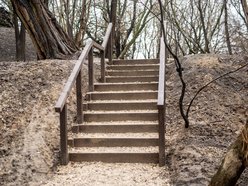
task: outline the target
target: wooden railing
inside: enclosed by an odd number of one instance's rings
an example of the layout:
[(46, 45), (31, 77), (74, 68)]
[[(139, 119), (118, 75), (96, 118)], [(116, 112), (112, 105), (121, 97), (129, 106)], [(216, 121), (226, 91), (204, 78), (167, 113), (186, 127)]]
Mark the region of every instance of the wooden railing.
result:
[(112, 53), (113, 49), (112, 34), (112, 23), (109, 23), (102, 45), (100, 45), (93, 41), (90, 41), (84, 48), (72, 71), (57, 102), (55, 107), (55, 111), (59, 113), (60, 121), (60, 150), (61, 164), (64, 165), (68, 164), (69, 158), (68, 154), (67, 137), (68, 139), (67, 132), (67, 99), (70, 94), (72, 90), (72, 87), (76, 84), (77, 111), (77, 121), (80, 125), (83, 121), (83, 109), (82, 86), (82, 67), (84, 62), (88, 57), (88, 67), (89, 81), (88, 85), (89, 87), (89, 91), (94, 91), (94, 81), (93, 50), (94, 48), (100, 50), (101, 62), (101, 81), (105, 83), (105, 56), (107, 52), (110, 65), (112, 62)]
[(167, 58), (167, 52), (164, 41), (163, 37), (161, 38), (160, 47), (160, 60), (159, 75), (158, 94), (158, 103), (157, 101), (158, 113), (159, 131), (159, 166), (164, 166), (165, 164), (165, 66)]

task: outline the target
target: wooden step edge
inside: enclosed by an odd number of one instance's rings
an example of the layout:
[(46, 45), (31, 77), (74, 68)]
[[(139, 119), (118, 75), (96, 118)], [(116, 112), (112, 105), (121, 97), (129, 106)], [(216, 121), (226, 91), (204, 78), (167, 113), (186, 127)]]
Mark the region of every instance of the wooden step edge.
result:
[(143, 100), (115, 100), (111, 101), (107, 100), (93, 100), (84, 102), (83, 104), (143, 104), (141, 103), (146, 104), (152, 103), (150, 104), (157, 103), (157, 99), (145, 99)]
[(84, 114), (157, 114), (158, 112), (158, 110), (156, 109), (152, 110), (130, 110), (118, 111), (120, 110), (116, 111), (107, 111), (103, 110), (97, 111), (85, 111)]
[(157, 164), (159, 161), (159, 154), (157, 153), (69, 153), (69, 160), (73, 162), (84, 162), (82, 161), (91, 162), (96, 162), (115, 163), (152, 163)]
[[(159, 64), (128, 64), (124, 65), (126, 64), (123, 64), (119, 65), (108, 65), (106, 69), (109, 70), (111, 70), (111, 68), (125, 68), (123, 69), (128, 68), (136, 68), (138, 67), (143, 70), (153, 70), (155, 66), (157, 70), (158, 67), (159, 69)], [(149, 69), (150, 68), (152, 69)]]
[(150, 75), (146, 76), (142, 75), (143, 76), (130, 76), (132, 77), (126, 76), (104, 76), (107, 78), (157, 78), (160, 76), (156, 75)]
[(135, 70), (137, 69), (131, 70), (115, 70), (107, 69), (106, 72), (159, 72), (159, 69), (147, 69)]
[(159, 59), (158, 58), (154, 58), (152, 59), (113, 59), (113, 62), (125, 62), (123, 63), (128, 62), (126, 63), (133, 62), (159, 62)]
[(111, 122), (83, 122), (83, 124), (73, 124), (73, 126), (76, 125), (74, 126), (81, 125), (87, 125), (85, 126), (91, 125), (89, 126), (94, 125), (116, 125), (114, 124), (123, 125), (155, 125), (159, 124), (155, 121), (141, 121), (143, 120), (138, 121), (134, 121), (130, 120), (131, 121), (125, 120), (127, 121), (113, 122), (115, 123)]
[(124, 94), (122, 93), (127, 94), (133, 94), (148, 93), (158, 93), (158, 91), (156, 90), (132, 90), (134, 91), (130, 90), (126, 90), (128, 91), (111, 91), (113, 92), (109, 91), (101, 91), (87, 92), (87, 94)]
[(75, 148), (80, 147), (141, 147), (154, 146), (158, 146), (159, 144), (159, 139), (157, 138), (115, 138), (111, 137), (99, 138), (93, 138), (84, 137), (86, 138), (80, 137), (76, 138), (70, 139), (69, 138), (68, 143), (70, 146)]
[(111, 86), (126, 85), (156, 85), (159, 83), (157, 82), (120, 82), (122, 83), (116, 82), (118, 83), (96, 83), (93, 85), (98, 86)]
[(159, 131), (158, 127), (158, 123), (154, 124), (147, 125), (147, 124), (123, 125), (116, 124), (108, 125), (104, 124), (98, 125), (87, 125), (83, 124), (79, 125), (73, 125), (72, 128), (72, 133), (78, 133), (82, 132), (87, 133), (132, 133), (149, 132), (154, 133)]

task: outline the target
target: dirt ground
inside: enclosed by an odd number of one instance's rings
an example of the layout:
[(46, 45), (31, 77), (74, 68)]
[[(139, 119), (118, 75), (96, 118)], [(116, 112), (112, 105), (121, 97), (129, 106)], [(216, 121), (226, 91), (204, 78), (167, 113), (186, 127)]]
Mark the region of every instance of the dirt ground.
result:
[[(201, 93), (195, 101), (192, 107), (190, 115), (190, 125), (189, 129), (184, 129), (184, 124), (178, 113), (178, 102), (180, 82), (176, 74), (172, 71), (174, 64), (172, 63), (167, 65), (168, 70), (167, 81), (167, 133), (166, 135), (167, 163), (172, 173), (172, 182), (176, 185), (206, 185), (216, 170), (229, 146), (235, 139), (244, 125), (248, 116), (248, 68), (247, 66), (241, 70), (225, 77), (212, 84)], [(189, 101), (197, 90), (211, 80), (227, 72), (238, 68), (247, 63), (243, 56), (238, 56), (196, 55), (183, 58), (184, 76), (187, 86), (187, 90), (185, 102), (186, 107)], [(243, 174), (239, 184), (245, 186), (248, 182), (248, 170)]]
[[(173, 61), (167, 64), (167, 84), (166, 137), (166, 166), (161, 168), (153, 164), (124, 164), (90, 163), (71, 163), (67, 166), (58, 166), (59, 132), (58, 114), (54, 110), (54, 105), (73, 66), (75, 61), (46, 60), (37, 62), (0, 62), (0, 185), (105, 185), (168, 185), (183, 186), (206, 185), (216, 171), (228, 147), (235, 139), (244, 125), (248, 115), (248, 68), (246, 67), (239, 71), (223, 78), (212, 84), (199, 95), (193, 104), (190, 115), (190, 129), (184, 129), (183, 121), (179, 114), (178, 103), (181, 85), (176, 73)], [(185, 107), (196, 91), (202, 86), (216, 77), (228, 71), (236, 69), (247, 62), (242, 55), (227, 56), (223, 55), (197, 55), (193, 56), (186, 56), (182, 61), (184, 69), (184, 77), (187, 84), (187, 91), (185, 102)], [(75, 117), (75, 99), (69, 98), (69, 122), (72, 123)], [(242, 174), (238, 186), (247, 186), (248, 180), (248, 170)], [(84, 70), (84, 93), (87, 87), (87, 71)], [(9, 54), (8, 56), (14, 56), (14, 54)]]

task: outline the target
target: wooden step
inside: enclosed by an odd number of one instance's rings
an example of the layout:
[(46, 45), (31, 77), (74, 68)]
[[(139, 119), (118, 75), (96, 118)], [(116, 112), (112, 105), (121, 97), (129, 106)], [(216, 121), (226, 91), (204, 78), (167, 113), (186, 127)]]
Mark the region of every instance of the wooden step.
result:
[(98, 102), (100, 101), (89, 102), (85, 104), (84, 105), (84, 109), (87, 110), (104, 110), (108, 111), (115, 110), (115, 111), (120, 110), (156, 110), (157, 108), (157, 100), (139, 101), (124, 101), (120, 100), (122, 101), (104, 101)]
[(106, 76), (106, 81), (107, 83), (126, 82), (158, 82), (158, 76), (130, 76), (132, 77), (126, 76)]
[(158, 132), (158, 123), (156, 122), (145, 122), (141, 121), (135, 122), (131, 121), (129, 122), (125, 121), (127, 122), (117, 122), (119, 123), (108, 122), (102, 123), (104, 122), (88, 122), (90, 123), (85, 122), (82, 124), (77, 124), (73, 125), (72, 130), (72, 132), (78, 133), (76, 132), (93, 133), (126, 133), (130, 132), (134, 133), (147, 132)]
[(68, 140), (68, 144), (72, 147), (139, 147), (154, 146), (158, 146), (158, 137), (156, 138), (149, 137), (145, 138), (136, 137), (122, 137), (124, 138), (116, 137), (90, 137), (92, 138), (86, 137), (75, 137), (77, 138), (72, 138)]
[(158, 119), (158, 115), (157, 111), (156, 111), (136, 112), (131, 110), (132, 111), (124, 112), (102, 112), (84, 112), (84, 121), (88, 122), (115, 121), (126, 121), (124, 120), (132, 121), (136, 120), (141, 121), (155, 121)]
[(113, 64), (116, 65), (132, 65), (139, 64), (137, 65), (146, 64), (157, 64), (159, 63), (159, 59), (137, 59), (135, 60), (113, 60)]
[(134, 64), (136, 65), (113, 65), (107, 66), (107, 70), (159, 70), (159, 65), (157, 64), (144, 64), (140, 65)]
[(149, 76), (154, 75), (158, 76), (159, 72), (158, 70), (106, 70), (106, 75), (109, 76)]
[(85, 147), (83, 148), (70, 148), (69, 153), (69, 157), (70, 161), (77, 162), (81, 162), (85, 161), (90, 162), (99, 161), (109, 163), (156, 163), (157, 165), (159, 158), (158, 151), (158, 147), (112, 147), (114, 148), (108, 147)]
[(105, 83), (95, 84), (94, 89), (95, 87), (95, 91), (128, 91), (133, 90), (131, 91), (140, 90), (152, 90), (156, 91), (158, 88), (158, 83), (156, 82), (152, 82), (150, 83)]
[(87, 93), (87, 100), (135, 100), (152, 99), (157, 99), (158, 92), (156, 91), (121, 91), (119, 92), (91, 92)]
[(69, 153), (69, 160), (73, 162), (96, 162), (115, 163), (151, 163), (158, 164), (159, 160), (159, 156), (158, 153), (123, 153), (119, 152), (121, 153)]

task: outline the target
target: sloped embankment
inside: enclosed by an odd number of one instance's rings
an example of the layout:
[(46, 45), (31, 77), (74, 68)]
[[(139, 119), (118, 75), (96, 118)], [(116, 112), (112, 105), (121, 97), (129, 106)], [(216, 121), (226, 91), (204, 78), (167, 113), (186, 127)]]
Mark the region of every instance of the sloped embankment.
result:
[(54, 105), (63, 86), (75, 62), (73, 61), (48, 61), (21, 63), (12, 62), (10, 63), (0, 63), (0, 112), (0, 185), (12, 184), (15, 185), (25, 185), (31, 181), (37, 181), (45, 177), (47, 173), (51, 171), (57, 160), (58, 153), (59, 139), (58, 116), (54, 111)]
[[(177, 75), (174, 69), (174, 63), (167, 64), (168, 71), (167, 76), (167, 106), (166, 121), (167, 125), (166, 144), (167, 163), (172, 174), (173, 183), (176, 185), (207, 185), (213, 175), (216, 171), (230, 144), (235, 140), (245, 123), (248, 116), (248, 66), (213, 83), (201, 92), (196, 99), (191, 109), (190, 116), (190, 125), (189, 129), (184, 129), (184, 123), (179, 113), (178, 104), (178, 100), (180, 93), (181, 84)], [(190, 100), (199, 89), (208, 82), (225, 73), (236, 69), (247, 63), (247, 57), (235, 55), (233, 56), (203, 55), (187, 56), (181, 61), (184, 68), (184, 78), (187, 84), (187, 92), (185, 98), (185, 108)], [(247, 169), (240, 180), (240, 185), (245, 186), (248, 182), (248, 172)]]

